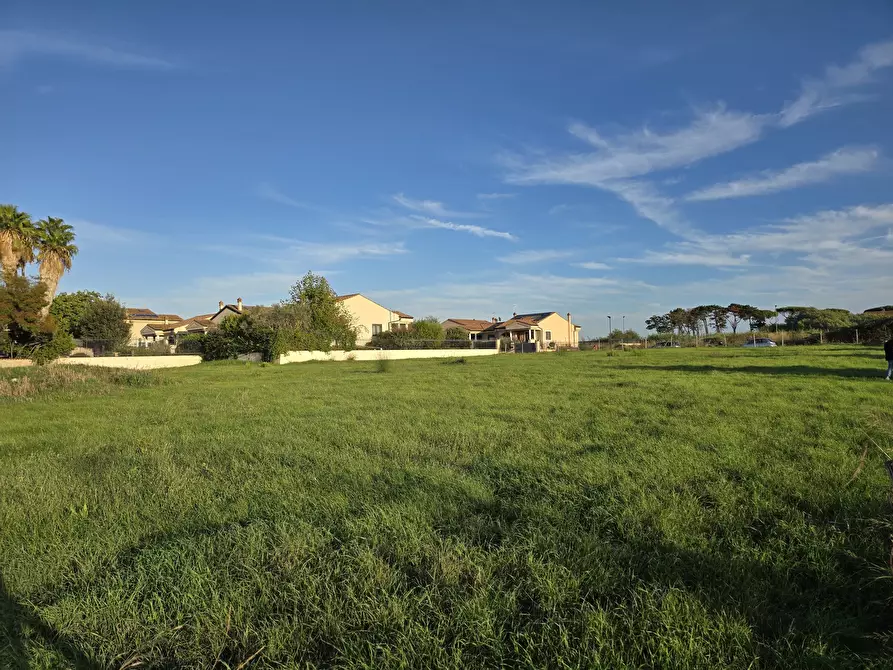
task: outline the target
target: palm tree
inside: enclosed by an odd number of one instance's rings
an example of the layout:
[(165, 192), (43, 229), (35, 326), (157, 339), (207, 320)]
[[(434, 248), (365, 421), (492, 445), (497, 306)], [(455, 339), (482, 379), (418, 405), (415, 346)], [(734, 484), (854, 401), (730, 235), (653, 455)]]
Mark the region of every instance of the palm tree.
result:
[(26, 263), (34, 261), (34, 246), (36, 231), (29, 214), (19, 210), (15, 205), (0, 205), (0, 272), (13, 272), (20, 269), (23, 274)]
[(77, 254), (78, 248), (73, 244), (75, 237), (72, 226), (65, 224), (62, 218), (48, 217), (37, 222), (37, 259), (40, 265), (39, 269), (40, 281), (46, 286), (48, 303), (43, 312), (47, 313), (54, 298), (60, 280), (65, 270), (70, 270), (73, 256)]

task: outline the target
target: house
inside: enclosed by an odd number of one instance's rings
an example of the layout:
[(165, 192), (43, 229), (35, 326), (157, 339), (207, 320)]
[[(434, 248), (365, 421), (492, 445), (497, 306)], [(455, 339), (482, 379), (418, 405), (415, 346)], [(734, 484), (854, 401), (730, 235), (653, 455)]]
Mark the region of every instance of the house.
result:
[(499, 320), (492, 321), (473, 319), (462, 319), (454, 318), (445, 320), (442, 324), (444, 331), (454, 328), (460, 328), (466, 332), (469, 340), (477, 340), (486, 339), (481, 336), (482, 332)]
[(514, 314), (510, 320), (493, 322), (480, 333), (480, 339), (496, 339), (507, 338), (513, 342), (528, 343), (537, 343), (539, 349), (546, 349), (558, 347), (578, 347), (581, 327), (572, 323), (570, 312), (566, 318), (555, 312), (539, 312), (541, 313)]
[(406, 330), (413, 322), (413, 317), (403, 312), (385, 307), (358, 293), (337, 296), (336, 300), (343, 305), (351, 318), (352, 324), (358, 331), (357, 344), (367, 344), (373, 336), (388, 331)]
[(149, 342), (166, 341), (170, 344), (175, 344), (177, 337), (192, 334), (202, 334), (208, 332), (214, 325), (209, 318), (213, 315), (206, 314), (170, 323), (150, 323), (143, 327), (140, 332), (142, 337)]
[(128, 344), (131, 346), (137, 346), (146, 344), (149, 340), (144, 337), (141, 332), (146, 325), (151, 324), (165, 324), (178, 322), (183, 320), (180, 316), (175, 314), (158, 314), (147, 308), (126, 308), (127, 317), (126, 320), (130, 327), (130, 336)]
[(220, 300), (218, 304), (218, 311), (211, 315), (204, 315), (215, 327), (226, 318), (230, 316), (237, 316), (257, 308), (254, 306), (247, 306), (243, 305), (242, 298), (238, 298), (235, 304), (226, 304)]

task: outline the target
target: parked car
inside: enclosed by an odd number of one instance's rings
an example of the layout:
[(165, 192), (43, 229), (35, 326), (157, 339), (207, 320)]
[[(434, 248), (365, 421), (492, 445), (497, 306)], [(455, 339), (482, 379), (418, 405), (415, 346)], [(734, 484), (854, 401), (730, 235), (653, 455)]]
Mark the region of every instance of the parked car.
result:
[(663, 342), (658, 342), (653, 345), (653, 348), (680, 348), (680, 344), (676, 342), (665, 341)]
[(775, 342), (768, 338), (754, 338), (756, 339), (751, 339), (745, 342), (742, 346), (746, 348), (776, 347), (777, 346)]

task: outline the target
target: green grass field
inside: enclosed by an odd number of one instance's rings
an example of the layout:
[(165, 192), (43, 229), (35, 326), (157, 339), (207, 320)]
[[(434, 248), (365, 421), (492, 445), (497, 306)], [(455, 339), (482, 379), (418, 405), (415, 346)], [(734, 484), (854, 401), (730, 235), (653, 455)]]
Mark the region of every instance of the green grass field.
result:
[[(225, 363), (160, 372), (46, 377), (47, 370), (0, 371), (0, 668), (122, 668), (487, 667), (612, 668), (893, 668), (890, 483), (883, 468), (883, 450), (893, 455), (893, 384), (882, 381), (883, 361), (877, 349), (789, 347), (775, 350), (658, 350), (609, 356), (604, 352), (502, 356), (466, 362), (402, 361), (382, 375), (372, 363), (319, 363), (278, 367)], [(22, 376), (32, 376), (28, 392), (19, 392)]]

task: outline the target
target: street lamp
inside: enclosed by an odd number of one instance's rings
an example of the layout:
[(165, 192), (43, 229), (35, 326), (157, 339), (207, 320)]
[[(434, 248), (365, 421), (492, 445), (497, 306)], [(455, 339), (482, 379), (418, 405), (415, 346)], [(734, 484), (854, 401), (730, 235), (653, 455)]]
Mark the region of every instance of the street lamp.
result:
[(611, 321), (612, 317), (609, 315), (607, 316), (608, 322), (608, 339), (610, 339), (611, 331), (612, 333)]

